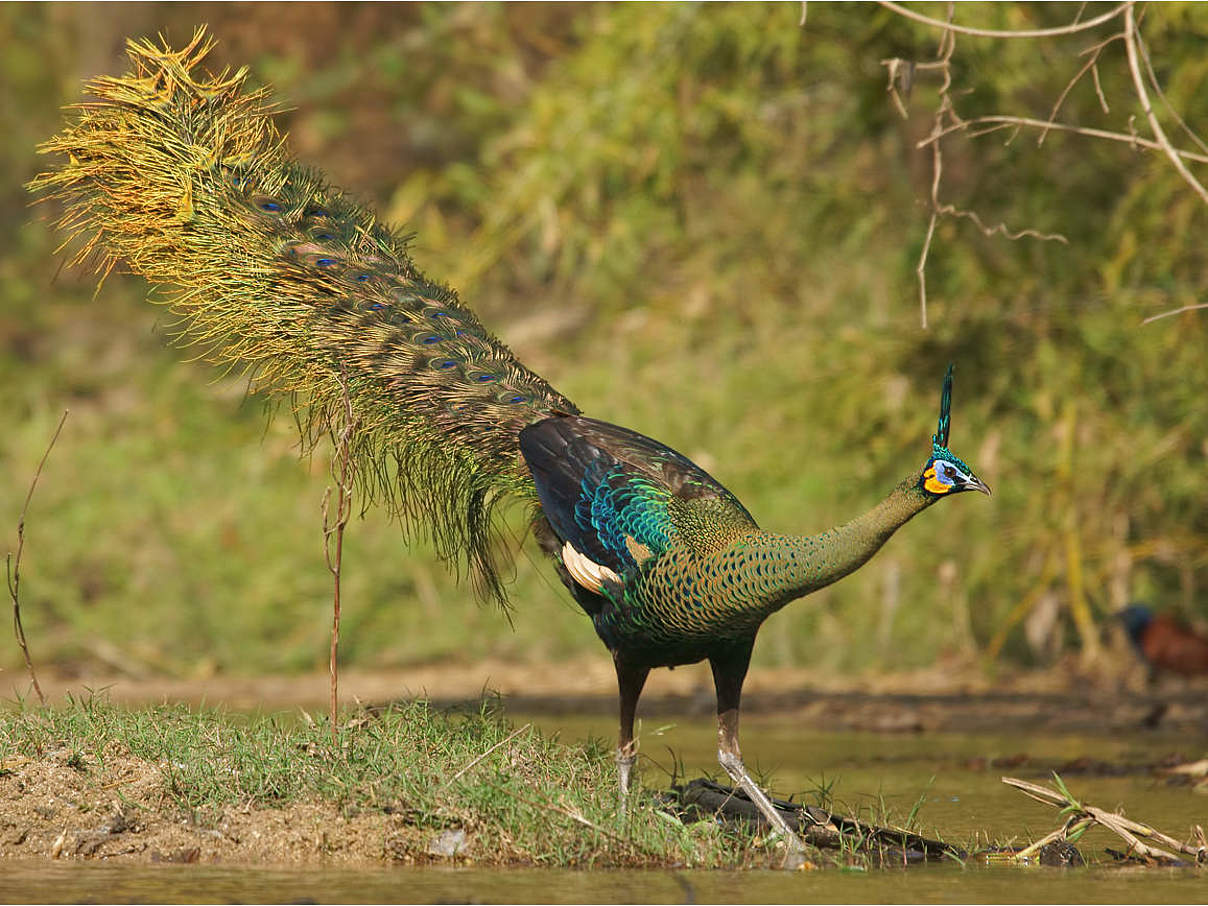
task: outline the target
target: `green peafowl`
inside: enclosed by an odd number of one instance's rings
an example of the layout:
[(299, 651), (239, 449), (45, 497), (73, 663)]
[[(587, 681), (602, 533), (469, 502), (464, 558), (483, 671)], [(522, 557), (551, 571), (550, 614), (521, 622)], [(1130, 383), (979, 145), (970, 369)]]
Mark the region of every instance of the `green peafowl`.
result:
[(484, 596), (506, 601), (491, 543), (492, 509), (506, 496), (531, 501), (538, 542), (614, 657), (620, 697), (619, 776), (623, 809), (636, 753), (633, 719), (650, 669), (709, 660), (716, 685), (720, 764), (794, 847), (800, 843), (743, 767), (738, 740), (740, 695), (757, 632), (766, 618), (789, 602), (838, 580), (866, 562), (908, 520), (937, 501), (968, 490), (990, 491), (948, 447), (952, 369), (944, 379), (938, 428), (927, 460), (866, 515), (815, 536), (789, 536), (763, 531), (734, 495), (688, 458), (634, 431), (582, 416), (573, 404), (523, 365), (446, 289), (418, 272), (401, 237), (380, 225), (371, 213), (288, 156), (266, 92), (245, 89), (246, 71), (193, 75), (212, 45), (202, 30), (182, 50), (130, 41), (132, 74), (90, 82), (95, 101), (83, 104), (65, 129), (41, 148), (61, 161), (30, 186), (64, 205), (60, 225), (81, 242), (76, 260), (95, 257), (102, 273), (120, 265), (147, 278), (182, 321), (182, 335), (216, 362), (247, 368), (255, 389), (291, 396), (305, 413), (306, 439), (334, 429), (349, 403), (358, 426), (350, 447), (362, 494), (387, 506), (404, 525), (426, 528), (442, 556), (470, 568)]

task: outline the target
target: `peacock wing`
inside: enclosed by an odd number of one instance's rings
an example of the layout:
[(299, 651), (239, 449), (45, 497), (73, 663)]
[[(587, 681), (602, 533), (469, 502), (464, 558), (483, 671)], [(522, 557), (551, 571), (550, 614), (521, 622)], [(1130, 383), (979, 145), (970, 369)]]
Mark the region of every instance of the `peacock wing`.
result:
[(568, 416), (548, 418), (524, 429), (520, 435), (521, 450), (534, 479), (542, 509), (562, 545), (562, 562), (577, 583), (599, 594), (609, 583), (623, 585), (674, 544), (700, 544), (709, 538), (695, 529), (701, 512), (715, 510), (728, 516), (727, 523), (754, 529), (754, 520), (728, 490), (692, 461), (663, 444), (628, 429), (592, 419)]

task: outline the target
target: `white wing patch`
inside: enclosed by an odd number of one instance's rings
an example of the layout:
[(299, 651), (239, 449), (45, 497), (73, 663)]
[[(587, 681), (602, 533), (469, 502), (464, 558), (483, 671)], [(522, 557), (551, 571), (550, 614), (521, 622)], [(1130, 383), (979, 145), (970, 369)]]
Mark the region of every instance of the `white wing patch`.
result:
[(616, 573), (607, 567), (596, 563), (575, 549), (570, 542), (566, 542), (561, 553), (563, 565), (574, 580), (585, 589), (597, 594), (601, 594), (606, 583), (621, 585), (621, 579)]

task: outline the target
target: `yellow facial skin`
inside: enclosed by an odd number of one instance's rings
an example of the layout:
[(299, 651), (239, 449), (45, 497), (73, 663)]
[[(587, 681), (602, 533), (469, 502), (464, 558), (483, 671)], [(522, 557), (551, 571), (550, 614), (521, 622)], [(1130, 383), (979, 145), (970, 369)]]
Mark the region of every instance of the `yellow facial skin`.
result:
[(946, 484), (939, 481), (936, 477), (934, 466), (929, 466), (923, 474), (924, 479), (924, 488), (929, 492), (938, 495), (942, 495), (948, 493), (953, 489), (952, 485)]

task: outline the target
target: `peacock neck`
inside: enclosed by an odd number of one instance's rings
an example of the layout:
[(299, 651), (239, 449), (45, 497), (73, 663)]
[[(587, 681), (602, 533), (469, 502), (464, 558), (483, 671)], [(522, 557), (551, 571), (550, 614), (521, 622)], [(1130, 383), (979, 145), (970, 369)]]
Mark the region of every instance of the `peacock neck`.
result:
[(761, 600), (762, 608), (770, 613), (791, 601), (837, 581), (863, 565), (881, 548), (896, 530), (936, 500), (918, 488), (916, 475), (903, 480), (887, 497), (866, 513), (845, 524), (813, 536), (783, 535), (759, 531), (745, 540), (749, 562), (760, 563), (757, 592), (747, 600)]

